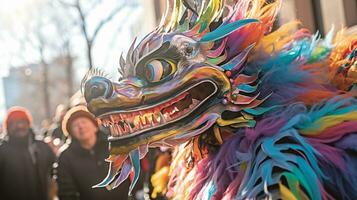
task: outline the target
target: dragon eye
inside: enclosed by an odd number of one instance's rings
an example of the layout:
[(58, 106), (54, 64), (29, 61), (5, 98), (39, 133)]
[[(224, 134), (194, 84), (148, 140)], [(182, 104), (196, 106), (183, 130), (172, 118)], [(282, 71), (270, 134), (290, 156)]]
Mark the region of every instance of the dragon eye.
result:
[(176, 68), (176, 66), (174, 63), (167, 60), (159, 59), (155, 59), (157, 60), (153, 60), (146, 65), (145, 69), (145, 73), (148, 81), (152, 82), (156, 82), (160, 81), (168, 76), (174, 72)]

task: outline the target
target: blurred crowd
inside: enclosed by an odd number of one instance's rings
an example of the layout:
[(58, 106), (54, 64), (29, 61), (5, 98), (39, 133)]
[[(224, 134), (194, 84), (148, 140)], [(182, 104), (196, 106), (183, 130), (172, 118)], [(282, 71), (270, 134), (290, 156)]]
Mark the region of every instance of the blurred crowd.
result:
[(134, 195), (128, 198), (128, 191), (130, 180), (128, 180), (114, 190), (109, 191), (104, 188), (93, 188), (91, 187), (101, 182), (107, 174), (109, 165), (105, 160), (109, 155), (108, 149), (107, 134), (98, 125), (93, 115), (82, 105), (77, 105), (67, 109), (65, 105), (58, 105), (52, 124), (44, 123), (42, 129), (36, 133), (33, 130), (33, 124), (31, 114), (26, 108), (20, 107), (13, 107), (8, 110), (3, 123), (2, 133), (0, 139), (0, 199), (5, 200), (82, 200), (101, 199), (105, 200), (132, 199), (148, 199), (152, 190), (152, 186), (150, 186), (150, 175), (155, 169), (152, 163), (156, 154), (149, 154), (146, 158), (141, 161), (143, 172), (139, 181), (134, 190)]

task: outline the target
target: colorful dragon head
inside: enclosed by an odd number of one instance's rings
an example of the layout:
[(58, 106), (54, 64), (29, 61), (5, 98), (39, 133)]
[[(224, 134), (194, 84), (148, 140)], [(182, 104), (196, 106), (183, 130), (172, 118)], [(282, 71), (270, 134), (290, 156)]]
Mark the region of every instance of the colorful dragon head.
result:
[[(278, 90), (284, 82), (284, 73), (295, 73), (292, 71), (284, 72), (284, 68), (280, 67), (282, 80), (272, 80), (272, 75), (267, 73), (275, 60), (283, 60), (280, 66), (288, 65), (301, 54), (316, 38), (300, 41), (297, 49), (292, 47), (286, 48), (289, 43), (288, 37), (273, 46), (269, 45), (281, 32), (266, 36), (270, 31), (281, 2), (277, 1), (269, 4), (262, 0), (252, 1), (238, 1), (231, 5), (225, 4), (223, 0), (198, 1), (174, 0), (168, 2), (168, 9), (159, 26), (138, 43), (133, 42), (125, 58), (121, 57), (119, 72), (121, 76), (118, 82), (109, 81), (99, 70), (93, 70), (86, 75), (82, 86), (89, 110), (97, 117), (99, 122), (110, 131), (110, 156), (107, 160), (111, 163), (109, 174), (97, 187), (115, 188), (127, 178), (132, 168), (135, 174), (130, 189), (131, 191), (139, 176), (140, 170), (140, 161), (148, 151), (148, 147), (175, 146), (192, 142), (194, 150), (197, 145), (194, 158), (201, 158), (213, 151), (232, 133), (243, 127), (254, 127), (260, 116), (274, 108), (269, 99), (273, 99), (275, 103), (288, 100), (302, 94), (302, 92), (292, 91), (290, 96)], [(310, 49), (321, 57), (327, 55), (330, 46), (325, 42), (316, 51)], [(296, 74), (294, 79), (287, 82), (285, 88), (300, 82), (301, 74)], [(309, 35), (305, 30), (301, 30), (289, 39), (303, 38)], [(309, 54), (298, 62), (313, 63), (314, 56)], [(273, 55), (277, 59), (271, 59), (273, 52), (280, 52)], [(304, 92), (312, 92), (313, 89)], [(264, 83), (270, 81), (269, 85)]]

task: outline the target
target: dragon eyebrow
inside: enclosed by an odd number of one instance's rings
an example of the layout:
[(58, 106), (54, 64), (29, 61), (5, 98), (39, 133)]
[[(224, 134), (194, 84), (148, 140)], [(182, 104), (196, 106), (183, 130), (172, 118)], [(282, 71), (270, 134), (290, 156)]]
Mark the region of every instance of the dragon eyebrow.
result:
[(145, 56), (143, 57), (139, 60), (137, 62), (132, 68), (133, 70), (131, 74), (135, 76), (138, 70), (139, 69), (151, 60), (161, 58), (166, 58), (171, 60), (178, 61), (181, 57), (181, 55), (178, 50), (176, 46), (172, 45), (171, 44), (169, 41), (166, 41), (159, 47), (149, 53)]
[(119, 60), (119, 65), (118, 72), (124, 77), (129, 75), (133, 73), (133, 69), (137, 64), (140, 60), (143, 57), (155, 51), (161, 47), (163, 42), (163, 35), (161, 35), (159, 39), (155, 41), (158, 41), (157, 48), (150, 50), (149, 45), (150, 40), (154, 40), (155, 42), (154, 38), (157, 33), (158, 32), (154, 30), (153, 32), (144, 37), (144, 38), (135, 48), (135, 42), (137, 38), (135, 38), (130, 47), (128, 51), (125, 60), (122, 53)]
[(81, 81), (80, 85), (81, 93), (84, 94), (84, 86), (86, 82), (90, 79), (95, 76), (105, 77), (106, 78), (111, 79), (107, 73), (103, 70), (98, 68), (93, 68), (87, 71), (87, 72)]

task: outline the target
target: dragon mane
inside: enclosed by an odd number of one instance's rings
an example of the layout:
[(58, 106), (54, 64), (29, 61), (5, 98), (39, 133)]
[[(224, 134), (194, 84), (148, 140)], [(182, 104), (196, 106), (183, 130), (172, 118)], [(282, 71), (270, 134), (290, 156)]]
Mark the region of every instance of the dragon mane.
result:
[[(307, 29), (298, 28), (299, 22), (290, 22), (273, 31), (273, 25), (281, 5), (281, 0), (268, 3), (264, 0), (238, 0), (234, 1), (214, 0), (205, 1), (185, 0), (168, 0), (166, 12), (157, 28), (146, 36), (136, 45), (134, 40), (125, 59), (121, 55), (119, 72), (122, 76), (120, 81), (127, 80), (138, 81), (132, 78), (136, 72), (134, 67), (143, 62), (146, 56), (156, 52), (158, 46), (164, 46), (166, 41), (172, 42), (177, 40), (176, 35), (183, 36), (199, 43), (199, 53), (194, 55), (195, 47), (191, 48), (189, 52), (180, 52), (183, 56), (190, 55), (190, 66), (200, 63), (217, 68), (220, 74), (209, 71), (204, 76), (217, 78), (230, 85), (221, 87), (222, 96), (218, 101), (220, 111), (205, 134), (184, 134), (146, 144), (150, 146), (163, 146), (167, 144), (175, 146), (170, 167), (159, 169), (152, 179), (155, 195), (161, 193), (172, 199), (259, 199), (263, 198), (276, 199), (357, 199), (357, 189), (357, 102), (357, 35), (348, 36), (341, 30), (335, 37), (332, 29), (323, 40), (318, 33), (312, 35)], [(127, 145), (127, 149), (113, 152), (121, 157), (114, 159), (113, 155), (109, 160), (116, 166), (114, 172), (109, 172), (107, 179), (96, 186), (105, 187), (112, 184), (114, 176), (120, 176), (114, 188), (128, 177), (129, 172), (133, 168), (134, 178), (130, 190), (138, 179), (140, 171), (139, 160), (148, 152), (140, 147)], [(89, 110), (96, 112), (93, 98), (86, 97)], [(98, 75), (94, 74), (85, 77), (83, 87), (88, 91), (90, 79)], [(126, 174), (118, 175), (121, 165)], [(166, 54), (174, 55), (168, 45)]]

